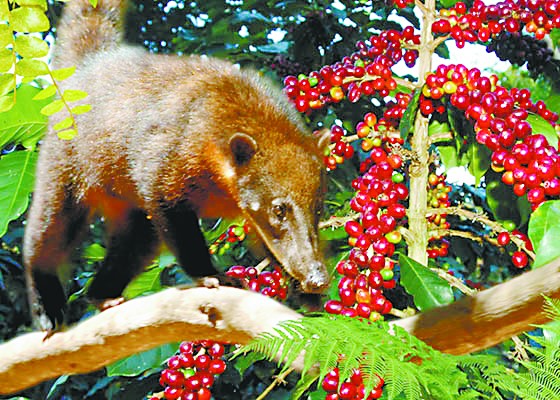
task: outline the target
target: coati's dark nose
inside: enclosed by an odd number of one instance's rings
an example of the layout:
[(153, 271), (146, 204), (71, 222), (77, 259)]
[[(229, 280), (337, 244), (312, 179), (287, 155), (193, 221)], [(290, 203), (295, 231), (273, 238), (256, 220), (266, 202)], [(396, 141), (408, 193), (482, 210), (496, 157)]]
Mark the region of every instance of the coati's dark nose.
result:
[(302, 286), (303, 290), (307, 293), (320, 293), (324, 291), (329, 285), (330, 279), (329, 275), (325, 266), (322, 262), (318, 261), (314, 261), (308, 264), (309, 271), (306, 275), (306, 280), (302, 282)]

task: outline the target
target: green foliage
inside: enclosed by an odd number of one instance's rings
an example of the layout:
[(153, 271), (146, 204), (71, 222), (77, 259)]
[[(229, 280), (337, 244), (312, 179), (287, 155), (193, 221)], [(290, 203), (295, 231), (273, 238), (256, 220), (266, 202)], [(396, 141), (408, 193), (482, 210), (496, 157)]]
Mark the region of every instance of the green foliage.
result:
[(421, 311), (426, 311), (430, 309), (452, 303), (454, 299), (453, 291), (448, 282), (439, 277), (436, 273), (407, 256), (403, 254), (399, 254), (399, 262), (401, 273), (401, 277), (400, 282), (407, 292), (413, 296), (416, 307)]
[(168, 359), (175, 354), (179, 345), (178, 343), (170, 343), (144, 352), (133, 355), (107, 366), (107, 376), (136, 376), (152, 369), (157, 369)]
[(528, 235), (535, 249), (536, 257), (532, 268), (537, 268), (559, 257), (560, 257), (560, 246), (558, 246), (558, 239), (560, 236), (560, 226), (557, 224), (560, 219), (560, 201), (548, 201), (540, 205), (538, 209), (532, 214), (529, 223)]
[(384, 392), (388, 399), (449, 399), (485, 397), (499, 399), (503, 398), (498, 390), (501, 383), (508, 383), (506, 368), (498, 363), (494, 356), (452, 356), (438, 352), (397, 326), (391, 326), (384, 322), (371, 323), (341, 316), (326, 315), (317, 317), (307, 317), (300, 320), (283, 322), (273, 333), (263, 334), (251, 343), (238, 351), (237, 355), (252, 351), (257, 352), (267, 359), (280, 361), (284, 364), (283, 371), (287, 370), (298, 356), (305, 350), (305, 359), (301, 377), (301, 384), (309, 385), (310, 371), (318, 365), (320, 369), (316, 377), (320, 383), (327, 373), (335, 367), (339, 368), (340, 382), (349, 378), (353, 368), (361, 367), (364, 378), (364, 385), (368, 393), (378, 382), (378, 376), (384, 377), (385, 383)]

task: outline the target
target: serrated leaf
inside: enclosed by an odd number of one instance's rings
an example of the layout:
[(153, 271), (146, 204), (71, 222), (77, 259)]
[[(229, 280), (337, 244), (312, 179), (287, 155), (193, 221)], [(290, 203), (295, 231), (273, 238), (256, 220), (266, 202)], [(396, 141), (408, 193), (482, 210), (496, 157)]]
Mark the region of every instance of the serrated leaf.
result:
[(433, 272), (416, 261), (403, 254), (399, 254), (399, 263), (401, 271), (401, 283), (407, 292), (413, 296), (415, 304), (419, 310), (424, 311), (437, 307), (452, 303), (454, 298), (452, 289), (448, 283)]
[(531, 125), (534, 134), (541, 134), (545, 136), (550, 146), (557, 148), (558, 146), (558, 134), (555, 129), (550, 123), (540, 116), (535, 114), (528, 114), (527, 120)]
[(124, 297), (128, 299), (137, 297), (142, 294), (156, 292), (162, 289), (160, 278), (161, 273), (163, 270), (162, 268), (152, 267), (147, 270), (136, 277), (125, 289), (123, 293)]
[(9, 222), (21, 216), (28, 206), (30, 194), (33, 189), (37, 153), (33, 151), (17, 151), (0, 158), (0, 208), (2, 211), (0, 214), (0, 237), (6, 233)]
[(56, 88), (53, 84), (44, 88), (33, 97), (33, 100), (40, 100), (47, 99), (51, 97), (56, 94)]
[(8, 113), (0, 114), (0, 148), (9, 143), (21, 144), (27, 148), (33, 148), (44, 133), (47, 123), (47, 117), (41, 114), (40, 110), (44, 105), (48, 103), (48, 100), (41, 100), (37, 101), (31, 99), (40, 91), (38, 88), (22, 84), (17, 89), (17, 101), (13, 109)]
[(148, 370), (157, 368), (168, 359), (175, 354), (179, 346), (177, 343), (170, 343), (120, 360), (106, 367), (108, 376), (136, 376)]
[(0, 73), (4, 73), (10, 70), (13, 66), (15, 58), (14, 57), (14, 53), (11, 51), (7, 49), (0, 49)]
[(558, 239), (560, 236), (560, 225), (557, 223), (560, 219), (560, 199), (553, 201), (547, 201), (541, 204), (532, 214), (529, 222), (528, 235), (535, 249), (536, 257), (533, 268), (540, 267), (553, 260), (560, 257), (560, 246), (558, 246)]
[(71, 140), (77, 135), (77, 131), (74, 129), (66, 129), (68, 130), (63, 130), (59, 132), (57, 132), (57, 136), (62, 140)]
[(11, 17), (10, 21), (13, 30), (19, 32), (26, 33), (41, 32), (48, 31), (50, 27), (50, 21), (42, 10), (36, 7), (22, 6), (11, 11)]
[(63, 92), (62, 96), (66, 102), (72, 102), (80, 100), (88, 96), (89, 95), (85, 92), (80, 90), (68, 89)]
[(39, 38), (28, 35), (19, 35), (15, 41), (15, 49), (18, 54), (23, 57), (36, 58), (43, 57), (47, 55), (49, 51), (49, 47), (46, 42)]
[(21, 76), (28, 77), (34, 77), (48, 74), (49, 70), (48, 66), (44, 61), (33, 59), (24, 58), (17, 62), (15, 70), (16, 74)]
[(4, 95), (12, 91), (15, 87), (16, 82), (14, 74), (8, 73), (0, 75), (0, 96)]
[(53, 126), (53, 129), (57, 131), (63, 130), (68, 128), (73, 125), (73, 120), (71, 117), (67, 117)]
[(407, 107), (404, 113), (399, 126), (400, 134), (401, 138), (406, 140), (409, 134), (413, 129), (419, 105), (419, 99), (421, 94), (421, 90), (416, 90), (414, 94)]
[(83, 114), (90, 111), (92, 107), (90, 104), (86, 104), (82, 105), (79, 105), (72, 108), (71, 111), (73, 114), (78, 115)]
[(14, 104), (14, 99), (12, 95), (3, 95), (5, 96), (0, 96), (0, 113), (3, 113), (13, 108)]
[(11, 28), (8, 25), (4, 24), (0, 24), (0, 48), (3, 48), (12, 43), (13, 39), (13, 32)]
[(48, 116), (50, 116), (60, 111), (64, 108), (64, 104), (63, 100), (57, 99), (44, 106), (41, 110), (41, 114)]
[(62, 81), (70, 77), (75, 73), (76, 67), (72, 66), (73, 67), (63, 68), (56, 70), (51, 71), (52, 78), (58, 81)]

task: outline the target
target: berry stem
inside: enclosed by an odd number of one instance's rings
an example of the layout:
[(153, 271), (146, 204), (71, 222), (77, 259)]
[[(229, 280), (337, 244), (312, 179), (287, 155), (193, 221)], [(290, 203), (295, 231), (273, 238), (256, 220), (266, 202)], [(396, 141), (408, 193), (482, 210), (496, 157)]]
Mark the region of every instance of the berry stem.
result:
[[(429, 167), (429, 145), (428, 126), (429, 120), (418, 111), (416, 117), (411, 144), (411, 148), (414, 155), (410, 168), (410, 194), (408, 215), (409, 219), (409, 228), (414, 238), (409, 244), (409, 256), (423, 265), (427, 265), (428, 258), (426, 251), (428, 244), (428, 237), (426, 216), (427, 206), (427, 194)], [(419, 49), (418, 68), (418, 88), (424, 84), (426, 76), (432, 69), (433, 43), (434, 39), (431, 31), (431, 27), (435, 19), (435, 0), (427, 0), (422, 4), (417, 4), (422, 12), (421, 44)]]

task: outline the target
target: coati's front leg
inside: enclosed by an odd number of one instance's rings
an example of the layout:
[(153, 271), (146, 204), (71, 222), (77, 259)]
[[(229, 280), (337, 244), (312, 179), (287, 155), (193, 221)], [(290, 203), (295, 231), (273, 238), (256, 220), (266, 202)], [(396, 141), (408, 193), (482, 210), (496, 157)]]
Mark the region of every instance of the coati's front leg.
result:
[(170, 207), (162, 208), (159, 214), (159, 222), (161, 234), (168, 247), (175, 255), (178, 262), (188, 275), (194, 278), (201, 278), (218, 274), (218, 272), (212, 264), (205, 239), (201, 231), (198, 218), (195, 212), (185, 203), (181, 203)]
[(88, 290), (88, 297), (94, 300), (101, 301), (120, 297), (125, 287), (153, 258), (156, 254), (160, 240), (154, 225), (145, 212), (138, 209), (131, 209), (118, 221), (109, 221), (109, 236), (107, 253), (102, 266), (97, 272)]

